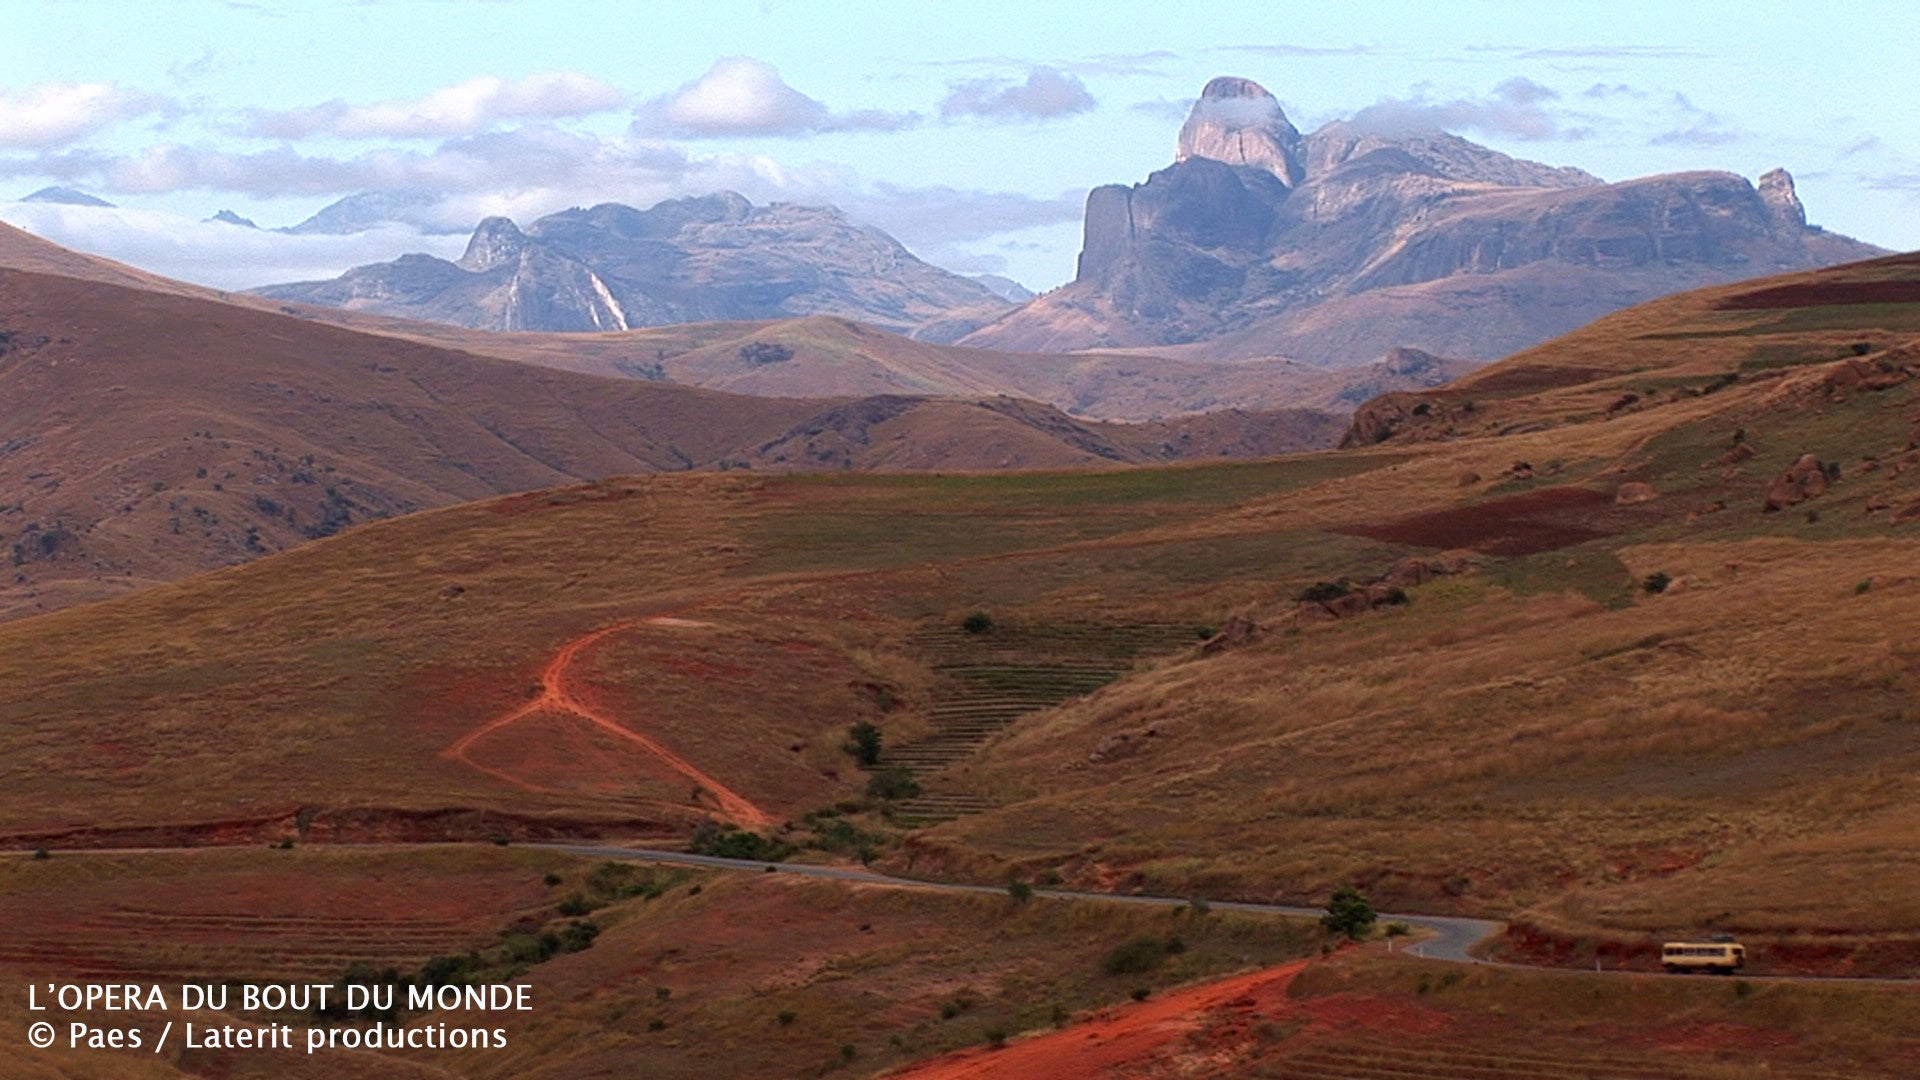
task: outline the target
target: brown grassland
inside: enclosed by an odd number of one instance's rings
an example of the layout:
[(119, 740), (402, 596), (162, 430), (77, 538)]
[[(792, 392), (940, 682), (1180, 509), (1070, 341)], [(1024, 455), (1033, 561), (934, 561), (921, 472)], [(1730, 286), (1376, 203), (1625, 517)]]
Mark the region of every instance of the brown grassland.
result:
[[(1510, 918), (1503, 954), (1575, 967), (1654, 969), (1662, 938), (1727, 931), (1749, 944), (1755, 973), (1911, 975), (1920, 958), (1920, 814), (1910, 796), (1920, 765), (1919, 651), (1906, 633), (1920, 604), (1920, 305), (1841, 285), (1920, 279), (1913, 258), (1795, 276), (1762, 307), (1731, 286), (1634, 308), (1435, 392), (1390, 396), (1361, 414), (1356, 449), (1255, 462), (1079, 472), (644, 476), (492, 499), (369, 524), (244, 565), (0, 627), (0, 840), (54, 851), (21, 874), (78, 873), (70, 848), (245, 841), (229, 872), (270, 874), (273, 858), (350, 893), (379, 854), (314, 853), (318, 842), (595, 836), (683, 843), (705, 819), (755, 824), (820, 860), (849, 854), (843, 821), (879, 866), (910, 874), (1191, 896), (1320, 902), (1337, 885), (1360, 885), (1383, 907)], [(1180, 917), (1187, 950), (1155, 986), (1300, 954), (1319, 942), (1280, 923), (706, 874), (606, 907), (594, 947), (547, 960), (529, 977), (556, 1001), (515, 1038), (530, 1057), (433, 1056), (456, 1075), (590, 1075), (594, 1069), (689, 1075), (865, 1074), (1124, 997), (1131, 987), (1098, 973), (1105, 950)], [(1266, 1021), (1226, 1016), (1225, 1050), (1155, 1058), (1147, 1075), (1570, 1076), (1541, 1062), (1589, 1060), (1591, 1076), (1853, 1075), (1912, 1075), (1912, 989), (1448, 968), (1363, 952), (1305, 966)], [(395, 875), (590, 874), (558, 854), (480, 847)], [(919, 799), (873, 794), (845, 744), (860, 720), (918, 777)], [(443, 918), (460, 929), (551, 914), (522, 880)], [(1443, 564), (1370, 607), (1351, 596), (1410, 556)], [(1811, 453), (1822, 481), (1765, 510), (1783, 472)], [(179, 882), (190, 854), (107, 872)], [(971, 985), (981, 1020), (941, 1019), (939, 1004)]]

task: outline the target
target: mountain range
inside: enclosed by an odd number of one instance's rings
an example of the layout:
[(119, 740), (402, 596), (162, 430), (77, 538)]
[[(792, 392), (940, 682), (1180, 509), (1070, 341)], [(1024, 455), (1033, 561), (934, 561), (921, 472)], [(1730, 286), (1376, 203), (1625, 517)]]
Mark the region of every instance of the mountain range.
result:
[(1340, 121), (1302, 137), (1267, 90), (1250, 80), (1226, 77), (1208, 83), (1178, 137), (1176, 161), (1139, 184), (1101, 186), (1089, 194), (1077, 278), (960, 339), (963, 344), (1006, 350), (1055, 351), (1196, 344), (1185, 355), (1233, 357), (1282, 355), (1313, 364), (1339, 366), (1374, 360), (1395, 346), (1492, 361), (1634, 303), (1698, 286), (1873, 257), (1885, 251), (1808, 225), (1789, 174), (1775, 169), (1755, 184), (1728, 172), (1691, 172), (1608, 184), (1580, 170), (1526, 162), (1438, 131), (1384, 131)]
[[(1872, 257), (1883, 250), (1809, 225), (1789, 173), (1776, 169), (1754, 183), (1728, 172), (1698, 171), (1610, 183), (1582, 170), (1521, 160), (1438, 130), (1393, 130), (1342, 120), (1303, 136), (1267, 90), (1249, 79), (1222, 76), (1206, 85), (1177, 137), (1175, 162), (1138, 184), (1098, 186), (1089, 195), (1075, 281), (1034, 298), (1003, 282), (963, 278), (920, 261), (890, 237), (829, 207), (755, 206), (733, 192), (667, 201), (645, 211), (612, 203), (550, 215), (520, 227), (504, 217), (482, 221), (457, 262), (419, 255), (354, 269), (336, 280), (270, 286), (257, 291), (272, 298), (492, 330), (605, 331), (699, 321), (834, 315), (926, 340), (1021, 354), (1145, 349), (1190, 361), (1279, 357), (1327, 369), (1376, 362), (1397, 346), (1484, 363), (1560, 334), (1616, 309), (1694, 287)], [(417, 211), (422, 194), (369, 192), (342, 200), (292, 231), (346, 231)]]
[(731, 191), (708, 196), (670, 200), (643, 211), (613, 203), (552, 214), (520, 227), (503, 216), (483, 220), (457, 262), (418, 254), (355, 269), (332, 281), (277, 285), (255, 290), (263, 296), (491, 330), (606, 331), (675, 323), (834, 314), (906, 334), (937, 320), (953, 337), (1007, 310), (1011, 304), (990, 286), (931, 266), (877, 229), (857, 224), (837, 209), (783, 204), (756, 206)]

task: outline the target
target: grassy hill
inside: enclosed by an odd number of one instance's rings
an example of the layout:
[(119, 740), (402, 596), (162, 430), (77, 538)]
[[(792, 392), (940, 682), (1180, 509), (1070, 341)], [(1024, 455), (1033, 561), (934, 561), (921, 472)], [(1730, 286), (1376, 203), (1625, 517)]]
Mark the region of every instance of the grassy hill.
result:
[[(1417, 423), (1371, 451), (1167, 470), (1017, 475), (654, 476), (414, 514), (205, 578), (4, 628), (6, 781), (21, 793), (0, 825), (20, 842), (65, 831), (277, 829), (294, 817), (337, 835), (489, 830), (663, 832), (748, 804), (776, 823), (857, 794), (865, 779), (840, 748), (847, 725), (868, 718), (923, 775), (925, 823), (890, 857), (898, 866), (983, 876), (1049, 872), (1078, 884), (1306, 897), (1354, 880), (1399, 903), (1503, 914), (1593, 888), (1737, 869), (1735, 854), (1822, 837), (1894, 884), (1903, 864), (1875, 861), (1904, 823), (1914, 658), (1891, 631), (1914, 601), (1915, 398), (1896, 332), (1867, 326), (1835, 331), (1810, 307), (1725, 307), (1769, 284), (1626, 314), (1569, 341), (1565, 356), (1537, 349), (1421, 401), (1500, 419), (1537, 406), (1539, 419), (1508, 434), (1410, 442)], [(1343, 599), (1413, 556), (1448, 570), (1398, 568), (1401, 604)], [(1244, 645), (1202, 652), (1183, 644), (1238, 615), (1260, 627)], [(1726, 896), (1731, 923), (1792, 932), (1758, 896)], [(1699, 337), (1686, 318), (1769, 319), (1770, 333)], [(1589, 414), (1622, 377), (1669, 390)], [(1858, 903), (1808, 872), (1815, 907)], [(558, 684), (542, 674), (571, 641), (580, 648)], [(968, 611), (989, 616), (989, 633), (953, 636)], [(1758, 346), (1805, 362), (1748, 367)], [(1811, 453), (1780, 510), (1781, 476)], [(1879, 281), (1900, 265), (1878, 262), (1854, 272)], [(1663, 367), (1640, 349), (1685, 349)], [(1785, 285), (1856, 280), (1825, 271)]]
[(111, 266), (40, 243), (25, 247), (63, 275), (0, 269), (0, 560), (0, 618), (56, 609), (280, 550), (361, 522), (506, 492), (643, 472), (738, 468), (767, 470), (1055, 468), (1279, 453), (1334, 441), (1340, 422), (1322, 412), (1228, 412), (1157, 424), (1119, 425), (1076, 421), (1050, 408), (1004, 398), (981, 403), (916, 396), (801, 399), (733, 395), (638, 379), (591, 376), (310, 322), (183, 290), (79, 280), (65, 271), (107, 276)]
[[(0, 624), (0, 840), (55, 857), (19, 860), (26, 874), (81, 874), (71, 848), (179, 843), (252, 845), (208, 879), (263, 897), (323, 878), (364, 908), (384, 869), (352, 860), (271, 887), (256, 876), (325, 842), (597, 836), (793, 847), (803, 859), (869, 858), (903, 873), (1226, 898), (1321, 900), (1337, 885), (1359, 884), (1382, 906), (1508, 916), (1507, 954), (1582, 968), (1654, 970), (1661, 939), (1725, 931), (1749, 944), (1757, 973), (1906, 974), (1920, 953), (1915, 651), (1905, 632), (1920, 596), (1920, 402), (1912, 357), (1912, 262), (1885, 260), (1662, 301), (1492, 367), (1463, 386), (1375, 402), (1349, 449), (1263, 461), (1009, 473), (671, 473), (598, 481), (424, 510), (117, 600)], [(1020, 908), (1012, 898), (922, 905), (754, 875), (608, 910), (603, 940), (530, 976), (565, 1002), (523, 1032), (554, 1076), (579, 1067), (776, 1071), (761, 1041), (720, 1038), (762, 1024), (817, 1072), (873, 1069), (985, 1036), (936, 1018), (966, 984), (990, 984), (979, 1023), (1040, 1027), (1040, 1002), (1108, 1002), (1125, 984), (1082, 977), (1112, 940), (1156, 926)], [(1273, 1000), (1273, 1030), (1257, 1036), (1230, 1011), (1196, 1023), (1240, 1075), (1554, 1075), (1546, 1061), (1627, 1075), (1737, 1076), (1762, 1059), (1779, 1075), (1904, 1075), (1906, 999), (1878, 989), (1482, 972), (1449, 981), (1442, 969), (1363, 955), (1310, 967)], [(557, 911), (529, 892), (537, 873), (583, 889), (585, 869), (483, 845), (402, 876), (464, 883), (431, 927), (435, 949), (501, 921), (535, 932)], [(90, 870), (91, 878), (0, 879), (0, 903), (42, 912), (56, 893), (87, 912), (140, 888)], [(906, 769), (918, 793), (858, 765), (848, 729), (863, 720), (880, 731), (879, 766)], [(90, 961), (132, 970), (167, 960), (123, 942)], [(527, 1060), (433, 1060), (471, 1076), (531, 1065)], [(173, 863), (123, 873), (191, 893)], [(313, 924), (312, 957), (340, 960), (327, 927)], [(427, 946), (403, 935), (382, 956), (398, 964)], [(1207, 939), (1209, 965), (1255, 946)], [(1043, 941), (1069, 942), (1056, 966), (1036, 962)]]

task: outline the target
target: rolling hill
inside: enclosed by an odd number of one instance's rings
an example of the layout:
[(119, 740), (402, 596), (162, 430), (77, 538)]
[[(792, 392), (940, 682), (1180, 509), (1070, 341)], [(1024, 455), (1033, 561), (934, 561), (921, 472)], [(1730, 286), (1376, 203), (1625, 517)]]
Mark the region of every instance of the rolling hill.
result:
[[(1645, 957), (1628, 926), (1682, 932), (1703, 889), (1769, 964), (1792, 967), (1797, 933), (1828, 934), (1824, 964), (1876, 963), (1874, 942), (1909, 925), (1897, 837), (1909, 826), (1913, 655), (1894, 631), (1913, 604), (1920, 468), (1911, 352), (1917, 262), (1904, 257), (1667, 300), (1518, 357), (1406, 408), (1411, 424), (1454, 425), (1453, 437), (1421, 442), (1409, 426), (1361, 449), (1258, 463), (1009, 475), (658, 475), (472, 503), (373, 524), (227, 571), (0, 627), (7, 807), (0, 831), (19, 844), (274, 834), (298, 819), (313, 837), (672, 833), (709, 814), (755, 826), (855, 796), (864, 779), (842, 750), (847, 723), (867, 717), (925, 790), (887, 820), (912, 824), (884, 858), (901, 869), (985, 878), (1047, 873), (1078, 885), (1263, 897), (1305, 897), (1354, 881), (1391, 903), (1504, 915), (1542, 905), (1514, 948), (1545, 949), (1578, 916), (1615, 927), (1614, 957)], [(1798, 876), (1761, 886), (1749, 872), (1777, 850)], [(1852, 867), (1845, 890), (1821, 878), (1827, 851)]]
[[(515, 1055), (423, 1054), (380, 1067), (423, 1075), (571, 1075), (590, 1070), (774, 1076), (874, 1069), (981, 1042), (924, 1072), (1063, 1060), (1092, 1043), (1142, 1075), (1679, 1077), (1911, 1075), (1911, 987), (1774, 981), (1773, 974), (1906, 975), (1918, 954), (1915, 651), (1904, 631), (1920, 598), (1920, 259), (1903, 257), (1694, 293), (1628, 311), (1447, 387), (1377, 401), (1357, 414), (1349, 449), (1261, 461), (1022, 473), (666, 473), (577, 484), (420, 511), (113, 600), (0, 625), (0, 842), (0, 907), (20, 929), (0, 951), (0, 978), (323, 978), (349, 964), (527, 979), (541, 1011), (508, 1019)], [(1454, 966), (1366, 947), (1198, 988), (1177, 981), (1314, 951), (1316, 938), (1202, 903), (1163, 909), (1020, 898), (1008, 880), (1126, 893), (1319, 902), (1337, 885), (1359, 885), (1384, 907), (1508, 917), (1502, 955), (1607, 975)], [(972, 896), (593, 862), (510, 842), (587, 836), (851, 862), (989, 885)], [(1718, 932), (1748, 944), (1756, 977), (1725, 981), (1651, 976), (1662, 939)], [(288, 1075), (273, 1059), (209, 1055), (155, 1064), (153, 1075)], [(879, 769), (862, 770), (848, 746), (857, 721), (880, 731)], [(374, 1067), (346, 1055), (301, 1061), (315, 1078)], [(178, 844), (221, 849), (80, 854), (77, 849)]]
[(694, 469), (991, 469), (1105, 465), (1212, 456), (1262, 456), (1334, 441), (1341, 422), (1324, 412), (1230, 413), (1158, 424), (1118, 425), (1078, 421), (1044, 406), (999, 397), (978, 403), (921, 396), (806, 399), (732, 395), (638, 379), (577, 374), (296, 319), (38, 244), (15, 243), (16, 260), (123, 283), (0, 269), (0, 552), (9, 552), (9, 573), (0, 582), (0, 615), (31, 614), (248, 559), (377, 518), (493, 495), (615, 475)]

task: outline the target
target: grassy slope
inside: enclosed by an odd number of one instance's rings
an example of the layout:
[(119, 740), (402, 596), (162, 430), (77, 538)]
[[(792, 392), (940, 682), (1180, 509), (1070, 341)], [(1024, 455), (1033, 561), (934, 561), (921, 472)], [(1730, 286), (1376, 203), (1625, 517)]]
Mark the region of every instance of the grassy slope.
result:
[[(525, 702), (542, 664), (579, 634), (667, 612), (704, 625), (638, 624), (596, 644), (576, 673), (582, 695), (776, 815), (792, 816), (858, 790), (839, 744), (849, 722), (871, 717), (901, 740), (928, 730), (942, 683), (923, 633), (982, 609), (1007, 626), (1086, 642), (1136, 626), (1216, 625), (1238, 612), (1266, 625), (1261, 641), (1212, 657), (1176, 653), (1085, 699), (1033, 715), (933, 784), (1003, 806), (914, 836), (898, 863), (997, 879), (1011, 867), (1092, 885), (1307, 897), (1352, 880), (1395, 902), (1500, 914), (1577, 895), (1618, 899), (1561, 914), (1674, 933), (1696, 927), (1700, 900), (1670, 884), (1697, 873), (1735, 926), (1789, 936), (1824, 920), (1865, 932), (1904, 933), (1905, 917), (1856, 918), (1866, 900), (1800, 856), (1789, 882), (1753, 874), (1767, 852), (1846, 851), (1853, 879), (1911, 892), (1911, 867), (1886, 840), (1910, 828), (1914, 655), (1894, 631), (1916, 602), (1914, 527), (1889, 525), (1891, 511), (1920, 499), (1920, 473), (1901, 456), (1917, 411), (1912, 381), (1877, 391), (1836, 391), (1817, 363), (1769, 366), (1707, 393), (1662, 395), (1601, 422), (1554, 423), (1541, 431), (1243, 465), (1084, 474), (649, 478), (446, 510), (370, 527), (246, 567), (117, 602), (0, 628), (0, 767), (17, 798), (0, 811), (5, 832), (172, 825), (319, 810), (327, 828), (353, 807), (415, 812), (452, 807), (645, 830), (682, 827), (709, 804), (678, 775), (559, 716), (535, 717), (467, 762), (443, 754), (456, 739)], [(1295, 621), (1293, 595), (1314, 580), (1377, 575), (1435, 527), (1421, 514), (1465, 507), (1469, 531), (1444, 540), (1512, 551), (1504, 537), (1572, 536), (1571, 546), (1487, 558), (1484, 571), (1414, 587), (1412, 605), (1327, 624)], [(1804, 451), (1842, 464), (1839, 483), (1806, 506), (1763, 514), (1766, 483)], [(1646, 377), (1700, 390), (1721, 382), (1705, 353)], [(1772, 354), (1824, 361), (1822, 329), (1768, 334)], [(1642, 314), (1616, 352), (1694, 324)], [(1743, 466), (1707, 468), (1739, 429), (1757, 455)], [(1607, 498), (1622, 481), (1651, 483), (1656, 500), (1618, 508)], [(1520, 512), (1578, 486), (1598, 499)], [(1657, 597), (1636, 586), (1657, 571), (1677, 584)], [(1805, 898), (1788, 913), (1762, 887)], [(1532, 479), (1505, 472), (1516, 459), (1537, 464)]]
[[(1829, 315), (1767, 314), (1812, 329), (1733, 337), (1737, 361), (1700, 353), (1638, 376), (1702, 391), (1764, 344), (1776, 360), (1720, 387), (1540, 431), (1245, 464), (1098, 473), (657, 477), (572, 488), (419, 514), (122, 600), (0, 627), (0, 821), (5, 833), (260, 819), (210, 838), (268, 838), (308, 824), (318, 837), (405, 832), (399, 811), (488, 810), (478, 829), (568, 821), (638, 832), (684, 829), (706, 805), (685, 783), (554, 718), (486, 760), (549, 789), (533, 792), (440, 755), (451, 740), (529, 699), (542, 664), (581, 633), (655, 615), (582, 655), (575, 691), (777, 813), (793, 815), (858, 790), (840, 745), (848, 722), (870, 717), (896, 742), (924, 728), (942, 679), (925, 636), (981, 609), (1013, 640), (1119, 641), (1125, 627), (1260, 619), (1261, 639), (1210, 657), (1176, 649), (1090, 696), (1025, 718), (985, 752), (931, 782), (1007, 804), (915, 835), (892, 859), (925, 872), (1056, 874), (1072, 884), (1254, 896), (1308, 896), (1355, 881), (1386, 902), (1524, 915), (1512, 946), (1581, 963), (1638, 964), (1661, 936), (1726, 928), (1750, 941), (1761, 969), (1885, 970), (1913, 959), (1915, 707), (1920, 658), (1900, 634), (1920, 599), (1920, 540), (1888, 516), (1920, 495), (1903, 448), (1920, 408), (1911, 382), (1868, 393), (1827, 386)], [(1026, 1027), (1039, 1001), (1120, 991), (1083, 978), (1108, 939), (996, 898), (922, 904), (773, 878), (715, 883), (654, 910), (615, 909), (596, 948), (542, 968), (559, 1004), (524, 1033), (542, 1068), (826, 1068), (852, 1042), (855, 1071), (981, 1037), (990, 1018)], [(1573, 984), (1566, 975), (1484, 972), (1443, 985), (1443, 972), (1360, 963), (1295, 984), (1315, 1028), (1254, 1031), (1267, 1075), (1328, 1075), (1368, 1054), (1416, 1076), (1525, 1058), (1641, 1064), (1684, 1052), (1705, 1080), (1767, 1060), (1777, 1074), (1904, 1075), (1906, 998), (1870, 988), (1737, 988), (1710, 980)], [(1412, 587), (1412, 604), (1333, 623), (1294, 620), (1291, 596), (1315, 580), (1374, 574), (1414, 547), (1425, 513), (1462, 507), (1491, 530), (1586, 529), (1594, 538), (1534, 554), (1486, 556), (1483, 570)], [(1843, 465), (1828, 493), (1779, 514), (1759, 509), (1766, 482), (1804, 451)], [(1515, 519), (1513, 497), (1580, 484), (1604, 494), (1632, 479), (1660, 493), (1638, 507), (1591, 501)], [(976, 1021), (941, 1022), (938, 1005), (971, 983), (992, 1003)], [(1353, 1027), (1352, 1017), (1386, 1014), (1420, 1023), (1385, 1040)], [(1758, 453), (1742, 466), (1708, 468), (1738, 428)], [(1613, 346), (1622, 353), (1691, 329), (1679, 316)], [(245, 874), (291, 854), (258, 850), (231, 854)], [(742, 1043), (729, 1036), (772, 1019), (769, 1038)], [(536, 1067), (474, 1058), (460, 1072)], [(1637, 586), (1657, 570), (1675, 583), (1657, 596)], [(1505, 474), (1515, 459), (1536, 463), (1535, 479)]]
[(615, 475), (735, 466), (775, 470), (1033, 468), (1277, 453), (1332, 441), (1337, 425), (1330, 417), (1229, 414), (1161, 425), (1080, 424), (1044, 407), (1009, 400), (982, 407), (945, 399), (839, 400), (748, 397), (623, 378), (599, 378), (331, 327), (194, 295), (5, 269), (0, 274), (0, 554), (12, 571), (0, 583), (0, 617), (49, 610), (283, 549), (354, 522), (496, 494)]

